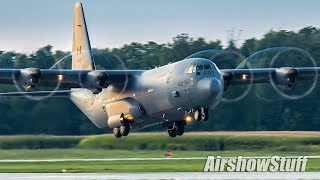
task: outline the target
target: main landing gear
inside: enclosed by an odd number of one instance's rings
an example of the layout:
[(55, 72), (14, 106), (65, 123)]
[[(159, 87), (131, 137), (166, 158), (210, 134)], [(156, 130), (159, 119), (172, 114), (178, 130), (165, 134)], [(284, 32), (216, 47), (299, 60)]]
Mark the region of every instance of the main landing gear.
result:
[(167, 130), (168, 130), (168, 133), (170, 137), (176, 137), (177, 135), (179, 136), (183, 135), (185, 126), (185, 123), (186, 125), (185, 121), (176, 121), (178, 122), (174, 122), (172, 126), (169, 126)]
[(119, 138), (123, 136), (127, 136), (129, 134), (130, 130), (131, 126), (130, 128), (130, 123), (128, 121), (124, 121), (123, 125), (119, 127), (113, 128), (113, 133), (115, 137)]

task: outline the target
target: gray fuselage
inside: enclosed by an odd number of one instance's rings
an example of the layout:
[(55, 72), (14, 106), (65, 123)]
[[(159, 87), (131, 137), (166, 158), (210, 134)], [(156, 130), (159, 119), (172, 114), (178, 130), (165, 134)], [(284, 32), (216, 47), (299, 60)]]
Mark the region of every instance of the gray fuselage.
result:
[(94, 124), (100, 128), (113, 128), (111, 117), (120, 114), (124, 114), (130, 116), (133, 120), (132, 128), (135, 129), (151, 125), (181, 120), (195, 107), (208, 107), (212, 108), (216, 106), (222, 97), (223, 91), (223, 79), (219, 70), (214, 63), (208, 60), (199, 58), (193, 58), (180, 61), (157, 68), (145, 71), (134, 71), (131, 75), (126, 78), (125, 82), (117, 86), (111, 85), (100, 93), (95, 95), (90, 90), (84, 89), (75, 90), (71, 95), (71, 99)]

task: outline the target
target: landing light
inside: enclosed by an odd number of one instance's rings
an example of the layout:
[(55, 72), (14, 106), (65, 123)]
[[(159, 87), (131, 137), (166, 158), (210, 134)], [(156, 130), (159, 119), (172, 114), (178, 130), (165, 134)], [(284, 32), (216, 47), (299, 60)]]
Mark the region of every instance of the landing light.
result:
[(63, 80), (63, 75), (57, 75), (58, 80), (61, 81)]
[(125, 119), (130, 121), (134, 119), (134, 117), (130, 114), (128, 114), (124, 116), (124, 120)]
[(242, 76), (242, 80), (246, 80), (248, 75), (244, 74)]
[(192, 117), (190, 116), (186, 116), (185, 119), (186, 123), (190, 123), (192, 121)]

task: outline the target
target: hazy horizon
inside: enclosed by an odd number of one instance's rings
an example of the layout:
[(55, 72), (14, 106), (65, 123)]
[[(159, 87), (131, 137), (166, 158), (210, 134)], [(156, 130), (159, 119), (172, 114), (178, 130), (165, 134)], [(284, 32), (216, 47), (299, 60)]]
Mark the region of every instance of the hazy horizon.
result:
[[(234, 35), (237, 40), (238, 31), (242, 30), (238, 45), (246, 39), (254, 37), (259, 38), (272, 29), (277, 31), (282, 29), (295, 31), (308, 26), (313, 26), (318, 27), (320, 20), (320, 14), (319, 10), (320, 1), (315, 0), (299, 1), (289, 0), (275, 1), (277, 0), (264, 1), (246, 0), (248, 1), (216, 0), (204, 0), (200, 2), (196, 2), (191, 0), (181, 1), (171, 1), (169, 0), (159, 1), (137, 0), (139, 1), (119, 0), (82, 0), (86, 17), (91, 43), (93, 48), (109, 48), (120, 47), (127, 43), (136, 42), (144, 43), (148, 41), (154, 41), (158, 43), (169, 43), (177, 34), (186, 33), (193, 37), (203, 37), (207, 40), (221, 40), (225, 45), (230, 37), (230, 30), (235, 29)], [(29, 53), (49, 44), (53, 46), (55, 50), (59, 50), (70, 51), (72, 40), (72, 26), (73, 4), (78, 1), (31, 0), (27, 1), (19, 0), (3, 1), (0, 15), (2, 24), (0, 28), (0, 50), (8, 51), (25, 52)]]

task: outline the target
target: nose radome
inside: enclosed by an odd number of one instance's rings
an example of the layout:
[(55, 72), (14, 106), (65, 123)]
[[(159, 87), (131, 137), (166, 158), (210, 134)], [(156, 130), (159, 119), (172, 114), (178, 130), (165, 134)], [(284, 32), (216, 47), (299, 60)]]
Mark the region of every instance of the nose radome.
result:
[(198, 85), (197, 85), (199, 92), (203, 95), (207, 94), (208, 95), (217, 95), (220, 91), (221, 84), (220, 81), (215, 78), (211, 77), (206, 77), (199, 81)]
[(217, 79), (213, 77), (207, 77), (200, 80), (197, 85), (199, 101), (201, 98), (201, 104), (206, 105), (210, 105), (216, 102), (218, 98), (218, 96), (221, 92), (221, 82)]

